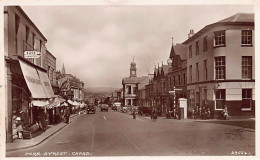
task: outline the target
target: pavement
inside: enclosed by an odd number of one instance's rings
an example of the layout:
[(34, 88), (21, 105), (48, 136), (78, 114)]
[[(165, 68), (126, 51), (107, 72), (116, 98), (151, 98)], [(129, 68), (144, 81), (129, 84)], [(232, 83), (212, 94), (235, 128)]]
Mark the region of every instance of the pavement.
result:
[[(17, 150), (30, 148), (40, 144), (41, 143), (50, 137), (63, 128), (68, 124), (62, 122), (61, 123), (54, 125), (48, 125), (47, 130), (43, 131), (38, 131), (33, 134), (33, 138), (29, 139), (17, 139), (13, 141), (15, 142), (10, 143), (6, 143), (6, 152), (15, 151)], [(72, 119), (78, 115), (79, 114), (73, 114), (72, 116), (71, 114), (71, 119)]]
[[(6, 146), (6, 152), (11, 152), (25, 149), (29, 149), (38, 145), (42, 143), (51, 137), (56, 133), (68, 125), (64, 123), (59, 123), (61, 124), (53, 125), (49, 125), (48, 129), (46, 131), (38, 133), (38, 135), (37, 135), (31, 139), (20, 139), (16, 140), (12, 143), (7, 143)], [(211, 123), (216, 123), (216, 125), (220, 124), (224, 124), (242, 127), (245, 127), (248, 131), (255, 132), (254, 127), (252, 127), (252, 125), (248, 127), (247, 123), (243, 126), (239, 125), (236, 125), (242, 123), (240, 122), (245, 122), (245, 123), (249, 122), (254, 125), (254, 118), (250, 118), (246, 117), (247, 118), (240, 118), (242, 117), (236, 118), (234, 117), (227, 121), (213, 119), (207, 120), (186, 119), (176, 120), (178, 119), (167, 119), (164, 117), (158, 117), (157, 121), (161, 122), (159, 123), (168, 122), (205, 122), (212, 126)], [(137, 116), (137, 120), (141, 123), (141, 121), (145, 121), (148, 122), (152, 119), (148, 116)], [(110, 111), (110, 112), (127, 116), (131, 118), (131, 116), (129, 113), (125, 113), (115, 112)], [(137, 149), (139, 153), (137, 153), (142, 155), (142, 153), (138, 147), (133, 144), (133, 146)], [(76, 115), (72, 115), (71, 118), (73, 119), (78, 116)], [(106, 117), (100, 115), (102, 119), (107, 120)], [(120, 117), (112, 117), (114, 116), (110, 117), (112, 120)], [(94, 126), (93, 125), (87, 124), (90, 128)], [(118, 129), (118, 133), (122, 133), (122, 131)], [(102, 124), (99, 126), (102, 126), (104, 122), (98, 122)], [(86, 133), (91, 135), (88, 136), (92, 136), (92, 133)], [(113, 128), (115, 124), (111, 124)], [(123, 137), (127, 137), (125, 136), (123, 132)], [(115, 153), (111, 155), (113, 155), (117, 154), (115, 151)], [(94, 149), (90, 148), (90, 151)], [(100, 138), (103, 139), (102, 135)], [(93, 142), (88, 142), (91, 143), (91, 146)], [(142, 126), (143, 124), (139, 124)], [(165, 130), (168, 131), (168, 129)], [(135, 154), (134, 152), (133, 155)]]

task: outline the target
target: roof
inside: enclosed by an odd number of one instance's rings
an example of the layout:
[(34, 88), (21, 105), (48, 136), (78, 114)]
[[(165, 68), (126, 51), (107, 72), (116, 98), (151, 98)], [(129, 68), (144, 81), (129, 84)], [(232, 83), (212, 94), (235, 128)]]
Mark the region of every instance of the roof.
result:
[(185, 44), (186, 44), (200, 36), (202, 34), (209, 29), (215, 26), (222, 25), (231, 25), (229, 24), (238, 25), (254, 25), (254, 13), (237, 13), (237, 14), (212, 24), (207, 25), (198, 32), (191, 37), (182, 43)]
[(140, 77), (124, 77), (122, 81), (124, 83), (139, 83), (144, 80), (146, 79), (150, 79), (149, 78), (148, 76), (144, 76)]
[(186, 45), (182, 44), (177, 44), (174, 46), (175, 54), (178, 55), (179, 55), (182, 60), (186, 60), (187, 58), (186, 49)]
[(168, 70), (170, 66), (171, 65), (163, 65), (163, 70), (165, 75), (168, 74)]
[(254, 13), (238, 13), (232, 16), (222, 20), (216, 23), (231, 22), (254, 22)]
[(141, 83), (138, 85), (138, 90), (146, 89), (145, 88), (145, 86), (150, 83), (148, 82), (150, 81), (148, 75), (147, 78), (139, 82)]
[(172, 45), (169, 58), (173, 58), (176, 54), (175, 53), (174, 46)]

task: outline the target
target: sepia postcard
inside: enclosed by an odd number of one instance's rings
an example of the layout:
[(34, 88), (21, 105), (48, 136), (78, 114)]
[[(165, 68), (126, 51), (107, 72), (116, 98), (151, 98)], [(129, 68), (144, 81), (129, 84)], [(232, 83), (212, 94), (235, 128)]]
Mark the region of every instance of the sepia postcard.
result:
[(105, 1), (27, 1), (1, 1), (1, 58), (0, 65), (1, 133), (1, 159), (87, 159), (92, 158), (115, 159), (259, 159), (257, 152), (256, 116), (259, 112), (257, 97), (259, 97), (258, 72), (259, 64), (259, 17), (260, 1), (229, 1), (221, 3), (217, 1), (144, 1), (146, 2), (117, 0)]

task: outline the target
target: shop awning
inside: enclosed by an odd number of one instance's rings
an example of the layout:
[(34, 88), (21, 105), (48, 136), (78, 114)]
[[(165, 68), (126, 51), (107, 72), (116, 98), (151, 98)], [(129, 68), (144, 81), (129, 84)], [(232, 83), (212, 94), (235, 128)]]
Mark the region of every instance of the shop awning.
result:
[(32, 100), (32, 104), (33, 106), (44, 107), (49, 104), (47, 100)]
[(46, 107), (49, 108), (59, 107), (61, 103), (65, 102), (66, 100), (57, 96), (58, 97), (53, 98), (49, 103), (51, 103)]
[(51, 86), (51, 84), (49, 78), (48, 79), (47, 73), (44, 72), (39, 70), (40, 69), (36, 69), (39, 75), (39, 77), (41, 81), (43, 88), (48, 98), (52, 98), (55, 97), (53, 90)]
[(19, 61), (24, 78), (29, 89), (31, 93), (32, 98), (38, 99), (47, 98), (48, 98), (43, 88), (41, 81), (39, 77), (36, 69), (28, 64), (20, 60)]

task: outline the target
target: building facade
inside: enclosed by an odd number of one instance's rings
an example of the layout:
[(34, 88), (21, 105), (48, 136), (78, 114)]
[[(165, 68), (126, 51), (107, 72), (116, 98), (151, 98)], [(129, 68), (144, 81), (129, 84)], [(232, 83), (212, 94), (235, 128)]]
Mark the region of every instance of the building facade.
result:
[(176, 44), (175, 46), (173, 45), (171, 49), (170, 55), (169, 59), (170, 57), (171, 63), (170, 61), (171, 66), (169, 69), (168, 76), (167, 74), (168, 91), (174, 93), (169, 93), (169, 110), (173, 110), (173, 108), (177, 107), (179, 97), (180, 98), (187, 98), (186, 94), (187, 92), (186, 78), (187, 74), (187, 62), (186, 49), (186, 45), (180, 44)]
[(153, 82), (152, 80), (153, 88), (153, 107), (155, 107), (159, 116), (164, 115), (165, 115), (168, 107), (169, 95), (167, 79), (168, 73), (170, 67), (169, 63), (168, 65), (162, 65), (160, 68), (158, 63), (158, 68), (155, 68), (154, 73)]
[(44, 67), (47, 71), (48, 76), (54, 92), (56, 95), (58, 92), (58, 85), (56, 77), (56, 57), (51, 53), (47, 50), (46, 49), (46, 54), (44, 63)]
[(137, 71), (136, 64), (133, 60), (130, 65), (130, 75), (129, 77), (125, 77), (122, 79), (123, 91), (123, 105), (126, 106), (137, 106), (138, 104), (138, 84), (146, 79), (148, 79), (148, 76), (138, 77), (137, 76)]
[[(17, 6), (4, 7), (4, 48), (6, 79), (5, 84), (6, 94), (6, 134), (6, 142), (12, 142), (17, 136), (15, 124), (16, 117), (22, 117), (23, 127), (29, 127), (37, 122), (38, 111), (45, 108), (43, 107), (48, 104), (48, 100), (54, 97), (54, 94), (46, 71), (44, 67), (46, 52), (45, 44), (47, 40), (44, 36), (21, 8)], [(24, 54), (28, 52), (37, 53), (39, 56), (35, 58), (29, 58)]]
[(254, 32), (254, 14), (250, 14), (238, 13), (238, 14), (220, 21), (206, 26), (198, 32), (185, 41), (183, 44), (187, 45), (187, 83), (188, 99), (189, 103), (187, 107), (192, 108), (196, 106), (202, 106), (206, 104), (211, 107), (212, 110), (216, 112), (221, 111), (227, 104), (230, 116), (253, 116), (255, 108), (255, 73)]

